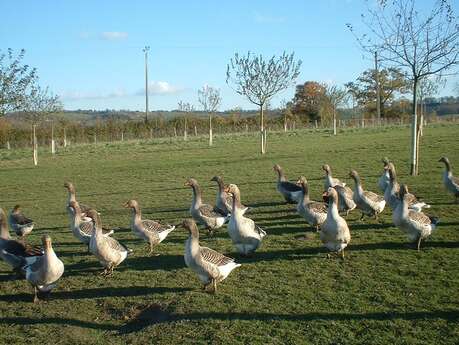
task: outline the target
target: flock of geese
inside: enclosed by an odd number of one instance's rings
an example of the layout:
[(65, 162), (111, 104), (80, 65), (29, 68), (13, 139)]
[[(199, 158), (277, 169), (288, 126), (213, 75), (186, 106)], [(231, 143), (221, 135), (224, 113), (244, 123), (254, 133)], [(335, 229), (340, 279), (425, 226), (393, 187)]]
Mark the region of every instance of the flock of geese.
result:
[[(436, 228), (439, 219), (425, 215), (422, 210), (431, 207), (410, 193), (407, 186), (398, 183), (394, 164), (387, 159), (383, 159), (384, 169), (378, 183), (382, 195), (364, 189), (357, 171), (351, 170), (349, 175), (354, 181), (354, 190), (333, 176), (329, 165), (321, 166), (325, 173), (323, 201), (310, 200), (308, 181), (302, 175), (296, 183), (288, 181), (281, 167), (276, 164), (273, 169), (277, 174), (277, 189), (287, 203), (296, 203), (298, 212), (312, 228), (319, 232), (320, 239), (328, 250), (344, 258), (344, 251), (352, 239), (345, 216), (355, 209), (360, 210), (362, 220), (365, 216), (377, 218), (387, 205), (392, 209), (392, 220), (407, 236), (409, 241), (419, 249), (422, 240), (429, 236)], [(211, 236), (218, 229), (227, 224), (228, 233), (237, 252), (242, 256), (253, 256), (267, 233), (251, 219), (245, 215), (249, 208), (241, 203), (241, 192), (236, 184), (225, 185), (221, 177), (216, 176), (211, 179), (219, 185), (215, 206), (203, 203), (201, 188), (195, 179), (189, 178), (184, 184), (192, 189), (192, 200), (190, 209), (191, 219), (184, 220), (180, 225), (188, 231), (184, 257), (186, 265), (196, 273), (203, 286), (203, 290), (215, 293), (219, 282), (223, 281), (234, 269), (240, 266), (235, 260), (207, 247), (200, 246), (198, 224), (205, 228)], [(42, 236), (42, 247), (26, 244), (26, 236), (33, 231), (34, 222), (22, 214), (20, 207), (16, 205), (8, 216), (0, 207), (0, 256), (19, 276), (24, 277), (34, 288), (34, 303), (48, 295), (64, 272), (64, 265), (54, 252), (50, 235)], [(103, 267), (102, 275), (107, 276), (133, 252), (113, 237), (113, 230), (103, 229), (99, 213), (95, 209), (77, 202), (74, 184), (68, 182), (63, 185), (69, 191), (66, 206), (70, 220), (70, 228), (75, 238), (87, 246), (89, 252), (97, 258)], [(154, 248), (166, 238), (178, 225), (164, 224), (153, 220), (143, 219), (139, 202), (130, 199), (124, 206), (131, 210), (131, 229), (134, 234), (148, 243), (150, 254), (155, 256)], [(444, 163), (446, 168), (443, 177), (444, 186), (459, 202), (459, 179), (453, 176), (450, 161), (443, 156), (439, 161)], [(19, 238), (11, 239), (8, 224)]]

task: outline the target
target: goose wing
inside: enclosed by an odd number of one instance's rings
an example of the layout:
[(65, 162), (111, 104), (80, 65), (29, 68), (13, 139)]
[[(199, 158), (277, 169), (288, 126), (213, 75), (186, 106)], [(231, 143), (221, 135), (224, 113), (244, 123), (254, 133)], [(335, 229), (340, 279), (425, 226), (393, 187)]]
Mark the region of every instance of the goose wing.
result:
[(88, 236), (91, 236), (93, 232), (94, 228), (92, 221), (88, 222), (84, 222), (80, 223), (79, 228), (81, 232)]
[(373, 192), (369, 191), (364, 191), (363, 194), (366, 199), (373, 203), (379, 203), (383, 201), (384, 201), (384, 197), (377, 194)]
[(409, 211), (408, 215), (409, 219), (417, 225), (419, 226), (423, 226), (430, 225), (432, 222), (430, 218), (428, 216), (421, 212)]
[(170, 229), (170, 225), (168, 224), (162, 224), (156, 221), (150, 220), (142, 220), (142, 224), (145, 230), (149, 232), (155, 232), (160, 233), (162, 232)]
[(280, 188), (284, 189), (285, 191), (292, 192), (296, 192), (301, 191), (301, 187), (297, 185), (294, 183), (287, 181), (280, 181), (279, 184)]
[(328, 209), (327, 205), (325, 203), (319, 202), (310, 202), (308, 205), (309, 209), (316, 213), (327, 213)]
[(6, 252), (11, 253), (11, 254), (23, 257), (35, 256), (39, 256), (43, 255), (43, 251), (40, 247), (32, 246), (13, 240), (8, 240), (5, 244), (3, 248)]
[(353, 193), (352, 189), (347, 186), (335, 185), (333, 188), (340, 194), (344, 196), (344, 197), (348, 199), (352, 199), (353, 197)]
[(213, 218), (224, 217), (224, 215), (218, 211), (219, 210), (207, 204), (203, 204), (199, 209), (199, 211), (204, 217)]
[(18, 213), (12, 213), (11, 216), (13, 222), (19, 225), (26, 225), (34, 222), (30, 219), (26, 217), (21, 213), (20, 212)]
[(201, 247), (200, 249), (200, 253), (203, 260), (207, 263), (214, 264), (212, 265), (219, 266), (223, 266), (231, 262), (234, 262), (234, 259), (226, 256), (214, 250), (207, 247)]
[(129, 253), (129, 249), (124, 245), (119, 242), (115, 239), (107, 236), (108, 237), (104, 237), (106, 242), (108, 243), (109, 247), (113, 250), (121, 252), (128, 251)]

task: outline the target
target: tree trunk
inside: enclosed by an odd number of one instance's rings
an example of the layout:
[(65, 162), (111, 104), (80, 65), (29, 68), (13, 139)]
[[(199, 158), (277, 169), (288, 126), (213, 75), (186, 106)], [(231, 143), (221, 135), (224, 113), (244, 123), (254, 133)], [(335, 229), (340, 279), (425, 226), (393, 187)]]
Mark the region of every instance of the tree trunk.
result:
[(412, 113), (411, 136), (411, 161), (410, 174), (416, 177), (418, 169), (417, 164), (418, 160), (417, 155), (418, 150), (417, 145), (417, 132), (418, 128), (417, 121), (417, 95), (418, 81), (415, 77), (413, 84), (413, 100), (412, 109), (413, 115)]
[(212, 117), (210, 112), (209, 114), (209, 146), (212, 146), (213, 145), (213, 141), (212, 124)]
[(261, 104), (260, 107), (260, 126), (261, 144), (261, 154), (265, 154), (265, 138), (264, 119), (264, 104)]
[(34, 166), (37, 166), (38, 164), (38, 155), (37, 151), (38, 147), (36, 133), (36, 125), (33, 125), (33, 160)]
[(337, 126), (336, 111), (336, 107), (333, 107), (333, 135), (337, 136)]

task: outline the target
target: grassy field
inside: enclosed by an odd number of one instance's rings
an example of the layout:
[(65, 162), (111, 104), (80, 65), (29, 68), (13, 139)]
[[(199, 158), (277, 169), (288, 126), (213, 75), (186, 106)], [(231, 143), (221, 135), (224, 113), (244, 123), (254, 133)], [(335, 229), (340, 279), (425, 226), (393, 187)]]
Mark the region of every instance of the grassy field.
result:
[[(52, 236), (57, 254), (64, 261), (66, 270), (48, 302), (33, 305), (31, 287), (24, 280), (15, 280), (4, 263), (0, 263), (0, 344), (182, 344), (186, 343), (251, 344), (457, 344), (459, 337), (459, 204), (452, 204), (453, 197), (445, 192), (441, 181), (442, 165), (436, 161), (443, 155), (448, 156), (459, 175), (459, 125), (426, 127), (421, 152), (420, 177), (408, 177), (409, 128), (375, 130), (345, 131), (335, 138), (321, 131), (271, 134), (267, 154), (262, 158), (258, 153), (258, 140), (255, 136), (218, 137), (213, 148), (208, 148), (206, 138), (187, 142), (177, 141), (130, 142), (71, 147), (53, 157), (47, 153), (40, 154), (38, 167), (32, 167), (31, 153), (24, 151), (0, 151), (0, 206), (8, 210), (17, 203), (23, 205), (24, 213), (35, 220), (37, 225), (28, 241), (39, 244), (41, 234), (48, 233)], [(437, 231), (423, 244), (421, 252), (405, 248), (406, 238), (391, 222), (391, 212), (385, 209), (379, 222), (372, 220), (358, 221), (360, 214), (354, 211), (348, 218), (352, 239), (345, 262), (337, 258), (328, 259), (316, 233), (309, 232), (306, 240), (300, 239), (309, 229), (295, 211), (295, 205), (285, 205), (275, 189), (274, 162), (283, 166), (290, 180), (304, 174), (308, 178), (314, 199), (320, 198), (323, 184), (321, 164), (330, 163), (335, 177), (349, 181), (348, 172), (352, 167), (359, 172), (367, 189), (376, 191), (384, 155), (395, 161), (400, 179), (432, 205), (427, 214), (440, 217), (441, 223)], [(187, 177), (195, 177), (204, 188), (204, 201), (215, 202), (216, 186), (209, 180), (216, 174), (224, 175), (226, 183), (237, 183), (241, 190), (242, 202), (252, 207), (250, 214), (269, 234), (254, 258), (240, 258), (234, 250), (225, 229), (221, 229), (213, 240), (203, 234), (201, 243), (236, 258), (242, 265), (220, 285), (218, 295), (202, 293), (197, 277), (183, 263), (184, 244), (187, 235), (183, 229), (177, 229), (157, 249), (161, 256), (149, 258), (146, 245), (128, 230), (130, 213), (121, 205), (131, 198), (137, 199), (143, 208), (143, 217), (176, 223), (189, 215), (191, 190), (182, 186)], [(68, 180), (75, 182), (78, 200), (98, 208), (104, 226), (118, 228), (114, 236), (134, 250), (134, 254), (123, 263), (110, 279), (99, 276), (101, 266), (71, 234), (65, 209), (66, 193), (62, 184)]]

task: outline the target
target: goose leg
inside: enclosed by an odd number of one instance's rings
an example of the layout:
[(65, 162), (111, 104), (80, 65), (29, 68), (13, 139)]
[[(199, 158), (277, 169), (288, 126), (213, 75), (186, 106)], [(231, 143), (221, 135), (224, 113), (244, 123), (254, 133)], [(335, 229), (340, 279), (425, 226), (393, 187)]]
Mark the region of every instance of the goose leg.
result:
[(417, 250), (420, 251), (420, 246), (422, 238), (420, 235), (417, 242)]
[(342, 249), (341, 252), (341, 257), (343, 261), (345, 258), (344, 249)]
[(40, 302), (39, 298), (38, 297), (38, 290), (36, 286), (34, 286), (34, 296), (33, 303), (35, 303), (35, 304)]
[(363, 211), (359, 220), (362, 221), (363, 220), (365, 215), (364, 215)]
[(217, 284), (216, 279), (213, 279), (212, 282), (212, 288), (211, 293), (215, 294), (217, 291)]

